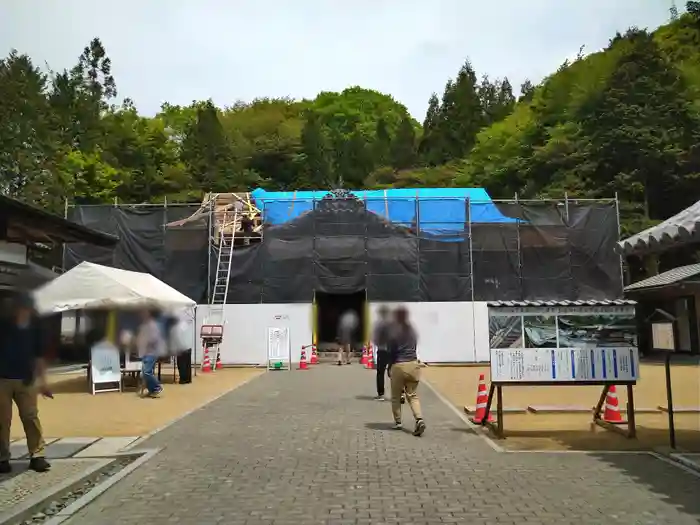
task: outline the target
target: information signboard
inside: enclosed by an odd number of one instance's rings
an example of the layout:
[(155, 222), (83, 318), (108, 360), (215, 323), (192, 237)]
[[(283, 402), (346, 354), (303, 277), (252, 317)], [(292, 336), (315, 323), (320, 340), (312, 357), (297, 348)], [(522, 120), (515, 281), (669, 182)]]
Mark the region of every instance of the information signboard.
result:
[(491, 349), (491, 381), (507, 383), (550, 382), (554, 383), (585, 382), (631, 382), (639, 380), (639, 359), (637, 347), (620, 347), (538, 348), (519, 348)]
[[(121, 391), (122, 387), (122, 378), (119, 354), (119, 349), (107, 340), (96, 343), (91, 349), (91, 360), (90, 364), (91, 384), (92, 395), (98, 392)], [(96, 388), (101, 385), (111, 385), (111, 388)]]
[(268, 369), (281, 369), (286, 368), (291, 369), (291, 343), (289, 331), (287, 327), (280, 328), (272, 327), (268, 327), (268, 342), (267, 347)]

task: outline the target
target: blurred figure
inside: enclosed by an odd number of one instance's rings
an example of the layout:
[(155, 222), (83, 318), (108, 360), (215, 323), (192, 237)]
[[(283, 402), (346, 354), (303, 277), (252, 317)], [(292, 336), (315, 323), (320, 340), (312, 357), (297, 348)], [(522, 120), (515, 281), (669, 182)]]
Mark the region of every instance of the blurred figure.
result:
[(352, 345), (355, 333), (359, 325), (359, 317), (353, 310), (348, 309), (340, 316), (338, 332), (340, 346), (338, 356), (338, 365), (347, 364), (351, 363), (351, 357)]
[(45, 457), (45, 444), (38, 414), (38, 392), (47, 397), (52, 397), (46, 382), (42, 335), (31, 296), (23, 294), (15, 297), (9, 309), (0, 321), (0, 473), (11, 473), (10, 433), (12, 418), (12, 402), (16, 404), (20, 418), (24, 428), (30, 459), (29, 469), (43, 473), (51, 468)]
[(188, 336), (185, 318), (185, 314), (181, 312), (167, 317), (166, 323), (168, 350), (169, 355), (175, 356), (179, 379), (179, 384), (188, 384), (192, 382), (192, 342)]
[(150, 397), (157, 397), (162, 393), (163, 388), (155, 375), (155, 367), (158, 359), (166, 354), (167, 347), (163, 332), (157, 320), (158, 312), (146, 309), (141, 312), (141, 322), (136, 337), (136, 345), (138, 354), (142, 361), (142, 372), (144, 381)]
[(402, 429), (402, 422), (401, 397), (404, 392), (408, 403), (415, 419), (415, 427), (413, 432), (414, 436), (421, 436), (427, 428), (422, 416), (417, 390), (420, 380), (421, 369), (417, 357), (417, 335), (409, 320), (408, 312), (405, 307), (401, 306), (394, 311), (394, 321), (389, 338), (389, 346), (391, 370), (391, 378), (392, 410), (396, 429)]
[(387, 373), (389, 365), (389, 352), (388, 345), (391, 326), (390, 313), (387, 306), (383, 305), (378, 308), (378, 320), (374, 327), (372, 339), (377, 349), (376, 380), (376, 385), (377, 393), (376, 400), (384, 400), (385, 388), (385, 374)]

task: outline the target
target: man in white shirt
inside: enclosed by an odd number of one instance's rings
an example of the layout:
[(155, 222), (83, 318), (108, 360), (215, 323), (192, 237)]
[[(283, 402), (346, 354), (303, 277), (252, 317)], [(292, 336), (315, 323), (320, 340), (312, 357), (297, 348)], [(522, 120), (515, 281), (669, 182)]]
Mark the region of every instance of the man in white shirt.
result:
[(355, 337), (355, 333), (359, 325), (359, 317), (353, 310), (347, 309), (340, 317), (338, 330), (338, 334), (340, 346), (338, 356), (338, 365), (347, 364), (351, 362), (352, 343), (353, 343)]

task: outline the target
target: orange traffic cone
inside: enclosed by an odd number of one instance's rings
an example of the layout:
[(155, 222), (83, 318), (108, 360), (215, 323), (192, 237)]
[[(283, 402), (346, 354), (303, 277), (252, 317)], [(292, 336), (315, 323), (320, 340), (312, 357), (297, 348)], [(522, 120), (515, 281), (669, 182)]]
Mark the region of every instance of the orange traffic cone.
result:
[(300, 361), (299, 366), (299, 370), (309, 370), (308, 365), (306, 359), (306, 354), (304, 350), (302, 350), (301, 353)]
[(376, 364), (374, 358), (374, 352), (372, 347), (369, 347), (368, 354), (368, 364), (367, 368), (371, 369), (372, 370), (376, 369)]
[(476, 411), (474, 417), (470, 419), (474, 423), (481, 424), (486, 416), (486, 421), (490, 422), (494, 421), (490, 411), (487, 417), (486, 408), (488, 401), (488, 393), (483, 372), (479, 377), (476, 405)]
[(621, 423), (623, 422), (619, 408), (618, 398), (615, 385), (611, 385), (606, 396), (604, 416), (604, 421), (611, 423)]
[(367, 363), (367, 349), (363, 345), (361, 358), (359, 363), (362, 365), (366, 365)]
[(319, 361), (317, 351), (315, 346), (313, 346), (312, 345), (310, 365), (315, 365), (319, 363)]
[(216, 360), (215, 367), (216, 370), (221, 370), (223, 367), (220, 356), (220, 349), (217, 348)]
[(202, 370), (200, 370), (204, 373), (208, 373), (212, 372), (212, 369), (209, 354), (209, 350), (208, 346), (204, 346), (204, 356), (202, 364)]

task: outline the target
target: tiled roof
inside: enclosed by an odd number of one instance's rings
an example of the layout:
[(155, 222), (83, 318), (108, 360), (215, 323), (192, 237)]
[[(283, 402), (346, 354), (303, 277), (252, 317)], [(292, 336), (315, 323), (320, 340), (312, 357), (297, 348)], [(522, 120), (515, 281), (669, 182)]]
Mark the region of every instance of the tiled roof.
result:
[(641, 281), (632, 284), (626, 287), (624, 291), (637, 291), (645, 289), (656, 288), (662, 287), (678, 283), (684, 280), (695, 276), (700, 275), (700, 264), (693, 264), (676, 268), (651, 277)]
[(489, 307), (571, 307), (580, 306), (584, 307), (593, 306), (621, 306), (636, 305), (636, 301), (625, 299), (618, 299), (614, 300), (591, 300), (569, 301), (566, 300), (560, 301), (490, 301), (487, 303)]
[(618, 249), (625, 254), (649, 251), (658, 251), (674, 245), (690, 242), (700, 242), (700, 200), (693, 205), (661, 223), (634, 235), (618, 243)]

